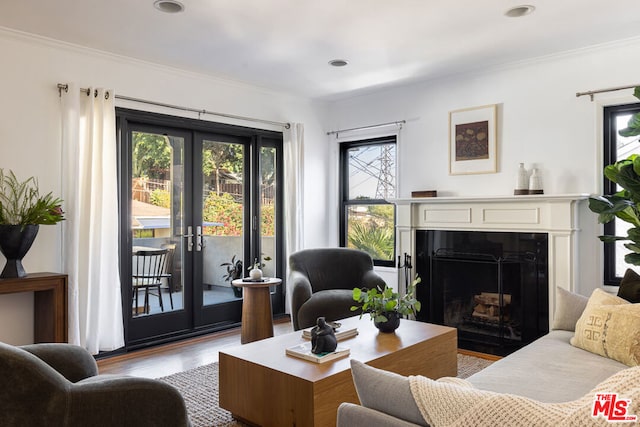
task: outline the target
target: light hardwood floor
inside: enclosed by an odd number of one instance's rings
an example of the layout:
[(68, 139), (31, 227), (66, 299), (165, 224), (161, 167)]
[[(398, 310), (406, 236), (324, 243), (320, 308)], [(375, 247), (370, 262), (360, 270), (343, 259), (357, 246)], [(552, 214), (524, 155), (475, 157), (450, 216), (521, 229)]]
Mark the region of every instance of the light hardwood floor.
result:
[[(224, 331), (145, 349), (139, 350), (125, 354), (98, 360), (99, 373), (104, 374), (117, 374), (151, 378), (156, 378), (187, 370), (218, 361), (220, 349), (241, 345), (240, 338), (240, 327)], [(292, 324), (288, 318), (274, 320), (274, 335), (289, 333), (293, 331)]]

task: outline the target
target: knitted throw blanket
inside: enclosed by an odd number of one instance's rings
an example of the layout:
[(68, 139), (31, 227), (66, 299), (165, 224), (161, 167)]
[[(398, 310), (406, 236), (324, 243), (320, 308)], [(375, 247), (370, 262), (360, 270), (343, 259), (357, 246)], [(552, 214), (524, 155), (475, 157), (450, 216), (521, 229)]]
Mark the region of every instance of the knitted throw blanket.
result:
[[(544, 427), (568, 426), (572, 427), (597, 426), (640, 426), (640, 366), (623, 370), (613, 375), (578, 400), (561, 403), (544, 403), (516, 395), (498, 393), (476, 389), (466, 380), (455, 378), (442, 378), (436, 381), (420, 376), (409, 376), (411, 392), (424, 419), (432, 427), (502, 426), (519, 427), (539, 426)], [(637, 422), (617, 422), (613, 424), (607, 418), (606, 404), (600, 405), (596, 417), (592, 416), (595, 398), (598, 393), (610, 397), (612, 393), (617, 393), (617, 400), (631, 399), (626, 408), (626, 415), (630, 416), (637, 415)], [(611, 416), (617, 415), (611, 410)]]

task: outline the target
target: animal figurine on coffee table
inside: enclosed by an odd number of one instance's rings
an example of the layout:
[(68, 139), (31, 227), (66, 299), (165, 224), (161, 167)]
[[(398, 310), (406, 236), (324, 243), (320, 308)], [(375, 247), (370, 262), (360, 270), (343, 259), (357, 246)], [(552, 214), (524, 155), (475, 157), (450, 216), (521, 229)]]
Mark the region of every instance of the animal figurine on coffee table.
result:
[(337, 347), (337, 340), (332, 326), (326, 323), (325, 317), (318, 317), (316, 326), (311, 329), (311, 341), (312, 353), (317, 354), (327, 353), (335, 351)]

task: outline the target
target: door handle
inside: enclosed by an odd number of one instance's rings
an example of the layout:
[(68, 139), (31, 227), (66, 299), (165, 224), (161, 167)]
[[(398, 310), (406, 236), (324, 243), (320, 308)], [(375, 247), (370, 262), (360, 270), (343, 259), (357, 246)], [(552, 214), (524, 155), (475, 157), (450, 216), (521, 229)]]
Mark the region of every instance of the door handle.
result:
[(201, 251), (205, 246), (205, 244), (203, 238), (202, 230), (202, 226), (197, 226), (196, 229), (196, 243), (197, 241), (196, 247), (196, 251)]
[(187, 249), (188, 251), (192, 251), (193, 249), (193, 230), (192, 226), (187, 226), (187, 234), (186, 234), (181, 237), (187, 238)]

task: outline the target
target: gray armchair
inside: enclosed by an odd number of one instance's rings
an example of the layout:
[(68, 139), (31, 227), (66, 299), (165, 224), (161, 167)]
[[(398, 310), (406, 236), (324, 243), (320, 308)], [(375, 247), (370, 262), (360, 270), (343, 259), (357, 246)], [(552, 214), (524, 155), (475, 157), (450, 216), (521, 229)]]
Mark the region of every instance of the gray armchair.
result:
[(65, 427), (86, 426), (98, 427), (117, 426), (190, 426), (183, 398), (174, 387), (159, 381), (141, 378), (106, 375), (99, 375), (96, 363), (92, 356), (81, 347), (65, 344), (37, 344), (19, 347), (0, 343), (0, 377), (3, 383), (0, 389), (0, 426), (61, 426)]
[(314, 326), (318, 317), (323, 316), (329, 321), (341, 319), (356, 314), (349, 309), (355, 303), (352, 298), (352, 290), (356, 287), (372, 288), (378, 286), (385, 287), (384, 281), (373, 269), (373, 260), (369, 254), (359, 250), (344, 248), (318, 248), (298, 251), (290, 256), (289, 262), (290, 270), (289, 281), (292, 291), (292, 302), (291, 311), (294, 330), (298, 330)]

